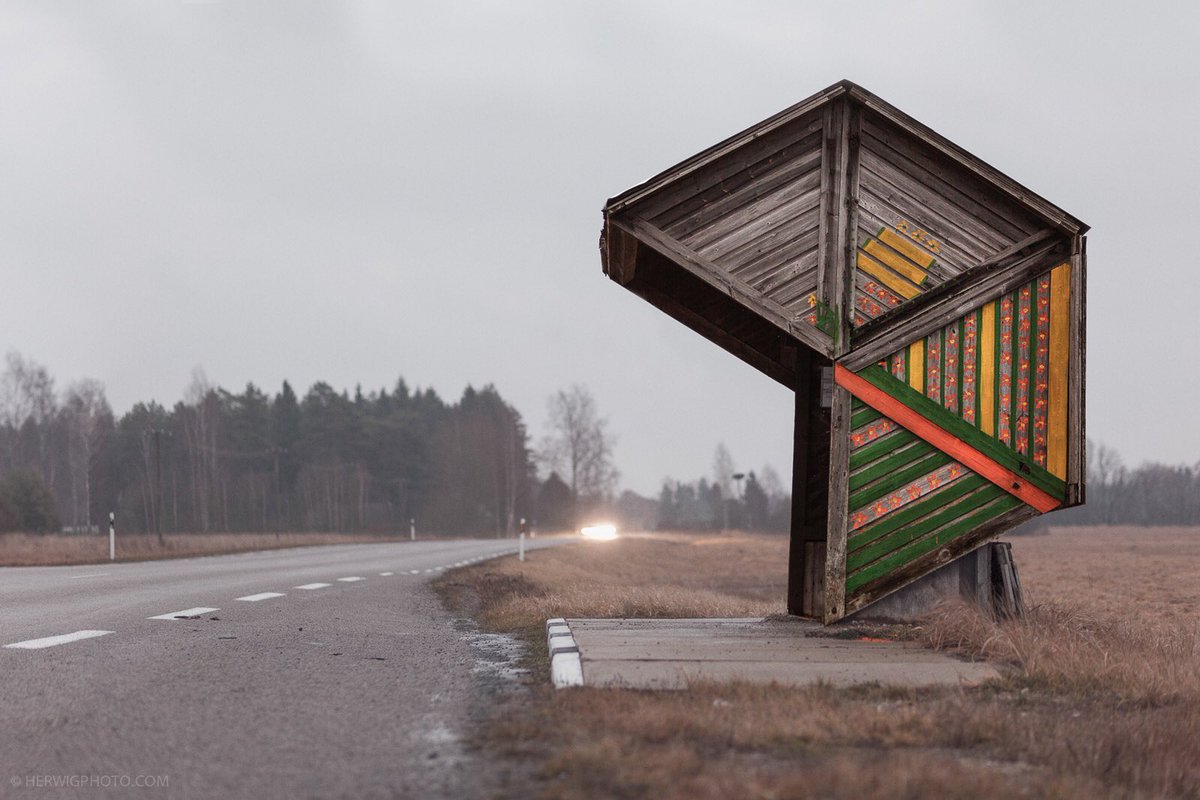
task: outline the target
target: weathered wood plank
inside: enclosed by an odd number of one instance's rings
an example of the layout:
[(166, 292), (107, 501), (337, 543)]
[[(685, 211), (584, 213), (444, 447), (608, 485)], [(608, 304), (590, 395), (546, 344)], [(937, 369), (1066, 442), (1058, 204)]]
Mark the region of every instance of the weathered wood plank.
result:
[[(858, 469), (853, 469), (853, 455), (849, 486), (851, 493), (850, 508), (858, 507), (892, 491), (884, 481), (874, 485), (872, 483), (886, 477), (905, 474), (898, 471), (910, 464), (934, 453), (933, 446), (922, 441), (918, 441), (905, 446), (895, 448), (893, 452), (877, 459), (875, 463), (868, 464)], [(858, 490), (869, 487), (869, 491), (863, 493), (861, 497), (856, 496)], [(900, 486), (909, 481), (901, 479)], [(931, 467), (924, 467), (926, 473), (930, 471)]]
[[(988, 502), (961, 519), (954, 520), (935, 533), (928, 533), (907, 544), (873, 564), (852, 571), (847, 580), (847, 591), (851, 593), (875, 579), (890, 573), (921, 556), (931, 552), (940, 554), (940, 563), (948, 563), (953, 558), (945, 548), (946, 544), (980, 526), (984, 523), (1020, 506), (1020, 500), (999, 492), (998, 496), (990, 497)], [(939, 515), (940, 520), (952, 514), (952, 510)], [(902, 539), (904, 534), (898, 534), (893, 538)], [(981, 495), (987, 490), (979, 490)]]
[[(891, 454), (897, 450), (917, 440), (916, 435), (902, 428), (896, 427), (893, 431), (870, 443), (858, 448), (852, 447), (850, 459), (851, 477), (853, 478), (859, 469)], [(860, 410), (855, 410), (852, 415), (851, 422), (853, 427)]]
[(1071, 296), (1070, 361), (1075, 365), (1068, 373), (1068, 412), (1067, 505), (1077, 505), (1086, 502), (1086, 431), (1085, 427), (1086, 335), (1086, 236), (1077, 236), (1073, 239), (1071, 260)]
[(1049, 221), (1053, 226), (1070, 235), (1086, 233), (1087, 226), (982, 160), (956, 145), (893, 106), (860, 87), (851, 84), (848, 88), (850, 96), (898, 127), (922, 139), (930, 145), (988, 183), (996, 186), (1031, 212)]
[[(902, 219), (910, 220), (910, 216), (891, 206), (864, 188), (860, 193), (859, 208), (860, 227), (857, 233), (858, 244), (862, 246), (870, 239), (877, 238), (881, 230), (894, 230), (897, 222)], [(957, 248), (952, 241), (941, 247), (934, 263), (929, 270), (931, 284), (936, 285), (951, 279), (962, 272), (965, 265), (976, 263), (978, 259)]]
[(767, 293), (798, 275), (807, 272), (816, 270), (818, 266), (817, 232), (815, 229), (795, 243), (795, 249), (752, 264), (740, 271), (732, 272), (760, 291)]
[[(691, 232), (717, 224), (725, 217), (741, 208), (760, 203), (797, 182), (801, 182), (820, 167), (820, 132), (819, 127), (814, 133), (795, 145), (796, 155), (787, 159), (774, 156), (711, 188), (702, 194), (689, 199), (669, 213), (645, 218), (677, 238), (683, 238)], [(676, 218), (675, 213), (690, 206), (695, 207)]]
[(1037, 510), (1025, 505), (1020, 506), (951, 541), (943, 548), (915, 559), (900, 569), (861, 587), (847, 599), (846, 613), (853, 613), (923, 577), (936, 568), (976, 549), (1001, 533), (1037, 515)]
[(794, 336), (820, 352), (827, 353), (831, 352), (831, 345), (827, 338), (817, 330), (803, 323), (793, 321), (789, 312), (772, 301), (754, 292), (752, 288), (729, 275), (706, 259), (660, 231), (644, 220), (635, 216), (625, 216), (612, 222), (638, 238), (641, 242), (674, 261), (705, 282), (727, 294), (748, 308), (755, 310), (762, 316), (785, 332)]
[(743, 248), (725, 255), (721, 260), (721, 265), (733, 274), (761, 276), (770, 270), (803, 256), (811, 251), (816, 260), (819, 241), (819, 208), (810, 211), (805, 215), (797, 218), (794, 223), (804, 233), (791, 238), (769, 235), (747, 243)]
[(872, 563), (896, 554), (896, 552), (921, 539), (931, 535), (946, 542), (951, 536), (941, 537), (956, 527), (960, 535), (962, 531), (961, 522), (982, 507), (994, 504), (996, 500), (1005, 499), (1013, 502), (1005, 504), (1004, 510), (1019, 502), (992, 484), (985, 483), (952, 499), (947, 494), (941, 498), (944, 502), (939, 505), (928, 502), (919, 502), (912, 504), (920, 506), (925, 513), (920, 519), (901, 526), (889, 534), (879, 536), (851, 552), (848, 558), (848, 570), (859, 573), (859, 584), (869, 582)]
[(1060, 241), (1033, 247), (1031, 253), (1011, 263), (979, 267), (963, 284), (944, 284), (930, 290), (918, 300), (898, 307), (860, 327), (856, 333), (855, 350), (842, 361), (853, 371), (884, 358), (917, 338), (926, 336), (991, 300), (1050, 270), (1064, 259), (1066, 247)]
[(846, 614), (846, 601), (845, 586), (848, 526), (849, 440), (851, 410), (851, 394), (841, 386), (834, 387), (830, 421), (830, 448), (828, 490), (824, 609), (823, 620), (827, 625), (840, 619)]
[(979, 224), (984, 226), (1003, 239), (1014, 241), (1043, 226), (1036, 217), (1011, 201), (1000, 191), (982, 182), (925, 145), (898, 131), (888, 129), (885, 122), (874, 123), (868, 118), (864, 123), (864, 137), (867, 147), (898, 169), (942, 196)]
[(853, 325), (854, 293), (854, 279), (858, 250), (857, 240), (861, 170), (861, 108), (856, 104), (846, 103), (846, 120), (844, 124), (844, 147), (846, 152), (845, 187), (842, 193), (842, 206), (839, 222), (840, 265), (837, 274), (839, 293), (839, 303), (835, 308), (839, 324), (835, 340), (835, 352), (840, 355), (848, 352), (852, 345), (850, 333)]
[(636, 239), (617, 227), (606, 225), (604, 231), (604, 246), (601, 251), (605, 254), (604, 265), (605, 274), (622, 285), (627, 285), (635, 276), (638, 243)]
[(959, 208), (943, 195), (925, 186), (874, 153), (865, 150), (863, 158), (870, 180), (867, 185), (873, 194), (888, 200), (893, 207), (905, 209), (904, 216), (934, 233), (941, 244), (967, 253), (974, 262), (1027, 235), (1022, 232), (1013, 237), (1004, 236), (982, 224), (973, 216)]
[(724, 221), (725, 225), (713, 235), (694, 236), (682, 241), (691, 248), (717, 263), (726, 255), (739, 250), (751, 242), (772, 236), (785, 241), (803, 234), (805, 230), (795, 222), (811, 213), (819, 205), (819, 174), (813, 173), (811, 178), (790, 187), (800, 193), (787, 199), (772, 207), (747, 207), (732, 214)]
[(950, 464), (953, 459), (926, 442), (912, 449), (917, 454), (915, 462), (896, 471), (879, 476), (875, 482), (864, 487), (857, 487), (851, 480), (848, 507), (850, 511), (860, 510), (910, 484)]
[(848, 86), (847, 81), (834, 85), (747, 129), (666, 170), (610, 200), (606, 205), (611, 211), (618, 211), (640, 200), (671, 183), (682, 186), (684, 179), (706, 166), (739, 149), (770, 136), (791, 123), (799, 121), (808, 114), (817, 111), (831, 100), (845, 94)]
[(943, 507), (985, 485), (992, 485), (985, 479), (975, 474), (967, 474), (904, 506), (872, 521), (860, 528), (851, 532), (848, 545), (849, 552), (853, 553), (874, 541), (901, 528), (917, 521), (928, 514), (930, 510)]
[(935, 402), (893, 379), (878, 367), (869, 367), (856, 375), (838, 364), (835, 371), (838, 383), (904, 427), (975, 472), (987, 478), (1003, 489), (1043, 512), (1051, 510), (1061, 505), (1066, 488), (1064, 483), (1026, 458), (979, 431)]
[(804, 264), (792, 275), (764, 293), (774, 301), (789, 310), (799, 319), (806, 315), (810, 310), (809, 300), (815, 291), (817, 274), (815, 268), (807, 268), (809, 264)]
[(844, 103), (830, 103), (823, 111), (824, 120), (820, 193), (821, 193), (818, 254), (819, 266), (817, 295), (819, 300), (833, 309), (837, 290), (836, 277), (837, 232), (841, 205), (839, 201), (842, 184), (842, 157), (841, 138)]

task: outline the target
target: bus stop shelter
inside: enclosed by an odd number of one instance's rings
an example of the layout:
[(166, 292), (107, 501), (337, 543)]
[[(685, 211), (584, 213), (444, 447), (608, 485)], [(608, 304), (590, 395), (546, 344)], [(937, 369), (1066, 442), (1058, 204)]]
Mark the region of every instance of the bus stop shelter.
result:
[(1085, 224), (859, 86), (844, 80), (613, 198), (605, 206), (600, 250), (606, 276), (796, 393), (788, 611), (832, 623), (903, 588), (1038, 514), (1084, 502)]

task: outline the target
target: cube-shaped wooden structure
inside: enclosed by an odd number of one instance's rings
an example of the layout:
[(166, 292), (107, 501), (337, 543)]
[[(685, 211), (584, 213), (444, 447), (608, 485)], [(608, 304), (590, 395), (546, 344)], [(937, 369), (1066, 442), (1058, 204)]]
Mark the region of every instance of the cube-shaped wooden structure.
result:
[(841, 82), (609, 200), (603, 212), (602, 267), (610, 278), (796, 392), (792, 543), (788, 610), (832, 622), (868, 605), (1035, 515), (1084, 501), (1084, 362), (1085, 224), (852, 82)]

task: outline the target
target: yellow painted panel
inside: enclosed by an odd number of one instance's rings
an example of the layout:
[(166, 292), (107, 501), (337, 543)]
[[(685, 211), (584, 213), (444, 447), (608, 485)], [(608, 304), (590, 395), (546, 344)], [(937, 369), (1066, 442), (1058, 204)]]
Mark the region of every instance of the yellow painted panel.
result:
[(859, 250), (857, 257), (857, 267), (878, 280), (890, 289), (905, 299), (910, 299), (920, 294), (920, 290), (908, 282), (904, 280)]
[(1050, 322), (1050, 345), (1047, 440), (1047, 470), (1059, 478), (1066, 479), (1067, 447), (1067, 411), (1070, 315), (1070, 263), (1063, 263), (1051, 271)]
[(870, 240), (862, 249), (897, 273), (909, 279), (915, 284), (920, 285), (926, 280), (927, 273), (907, 259), (875, 240)]
[(909, 345), (908, 375), (909, 385), (914, 389), (923, 394), (925, 389), (925, 368), (924, 364), (925, 348), (925, 339), (923, 338)]
[(995, 386), (996, 380), (995, 323), (996, 303), (993, 301), (982, 306), (979, 341), (979, 384), (978, 388), (980, 429), (987, 435), (995, 436)]
[(901, 235), (886, 227), (877, 237), (890, 247), (904, 255), (917, 264), (926, 269), (934, 262), (934, 256), (920, 247), (910, 239)]

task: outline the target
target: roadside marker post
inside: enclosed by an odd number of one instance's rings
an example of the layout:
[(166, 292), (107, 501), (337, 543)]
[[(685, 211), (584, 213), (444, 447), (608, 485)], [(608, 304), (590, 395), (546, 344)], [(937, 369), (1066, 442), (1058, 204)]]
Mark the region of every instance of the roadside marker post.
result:
[(410, 518), (410, 541), (416, 541), (415, 524), (415, 519)]
[(115, 561), (115, 512), (110, 511), (109, 518), (109, 549), (110, 561)]
[(525, 533), (523, 532), (519, 534), (519, 561), (524, 563), (525, 559)]

